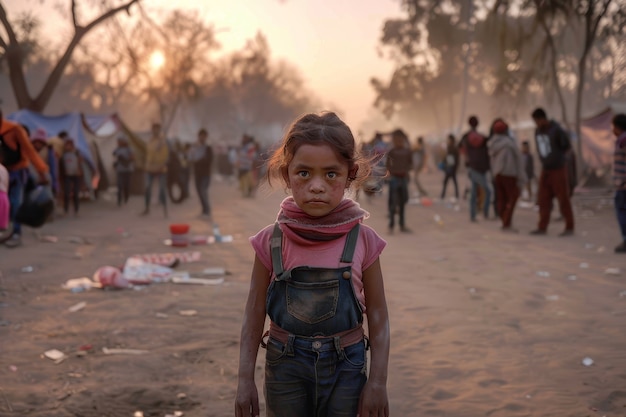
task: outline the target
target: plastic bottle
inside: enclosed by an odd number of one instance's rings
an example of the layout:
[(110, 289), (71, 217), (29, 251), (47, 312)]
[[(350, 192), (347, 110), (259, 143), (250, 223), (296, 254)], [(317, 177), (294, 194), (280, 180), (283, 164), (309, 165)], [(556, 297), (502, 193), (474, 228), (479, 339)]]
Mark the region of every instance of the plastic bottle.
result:
[(222, 238), (219, 227), (217, 224), (214, 224), (213, 227), (213, 234), (216, 242), (221, 242)]

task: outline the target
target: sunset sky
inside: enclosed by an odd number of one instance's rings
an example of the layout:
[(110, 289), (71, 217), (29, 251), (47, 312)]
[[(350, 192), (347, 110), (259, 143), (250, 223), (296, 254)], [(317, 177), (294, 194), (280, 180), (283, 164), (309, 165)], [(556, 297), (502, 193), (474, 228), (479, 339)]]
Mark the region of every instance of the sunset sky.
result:
[[(240, 48), (260, 30), (267, 36), (274, 57), (286, 59), (299, 68), (309, 87), (326, 103), (332, 103), (342, 111), (344, 117), (354, 130), (358, 129), (368, 116), (374, 97), (369, 81), (372, 76), (388, 78), (392, 69), (391, 63), (379, 57), (376, 49), (385, 18), (400, 16), (400, 0), (199, 0), (143, 0), (142, 5), (151, 16), (174, 7), (199, 11), (200, 16), (220, 30), (218, 37), (224, 52)], [(41, 0), (4, 0), (9, 15), (28, 8), (36, 9), (41, 16), (44, 12)], [(69, 0), (59, 0), (60, 4), (69, 4)]]

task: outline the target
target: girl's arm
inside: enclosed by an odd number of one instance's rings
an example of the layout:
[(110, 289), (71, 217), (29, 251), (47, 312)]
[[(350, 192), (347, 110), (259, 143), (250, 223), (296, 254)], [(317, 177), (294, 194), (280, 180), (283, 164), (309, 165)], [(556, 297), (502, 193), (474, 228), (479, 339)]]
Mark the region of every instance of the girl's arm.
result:
[(390, 333), (387, 306), (384, 291), (383, 280), (379, 258), (368, 269), (363, 272), (363, 281), (365, 293), (369, 339), (371, 351), (371, 362), (368, 380), (361, 395), (358, 417), (389, 417), (389, 409), (386, 386), (390, 340)]
[(262, 337), (264, 327), (266, 311), (266, 295), (270, 280), (270, 272), (255, 256), (250, 288), (245, 310), (241, 333), (238, 381), (235, 409), (235, 417), (259, 417), (259, 398), (254, 379), (256, 361), (258, 350)]

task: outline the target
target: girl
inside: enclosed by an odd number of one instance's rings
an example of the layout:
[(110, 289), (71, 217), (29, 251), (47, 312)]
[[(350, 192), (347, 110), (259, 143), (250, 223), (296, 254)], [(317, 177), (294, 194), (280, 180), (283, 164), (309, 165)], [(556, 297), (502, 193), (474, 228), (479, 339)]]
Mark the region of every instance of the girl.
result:
[[(256, 254), (241, 335), (240, 359), (236, 409), (236, 417), (259, 416), (259, 399), (254, 379), (255, 365), (259, 343), (266, 349), (265, 393), (267, 417), (350, 416), (389, 416), (386, 386), (389, 346), (389, 325), (379, 256), (386, 243), (370, 228), (361, 224), (369, 215), (354, 201), (343, 196), (352, 183), (361, 183), (368, 175), (368, 164), (359, 165), (354, 138), (348, 126), (333, 113), (307, 114), (295, 121), (269, 161), (267, 179), (281, 179), (293, 195), (282, 202), (276, 223), (268, 226), (250, 239)], [(362, 326), (364, 312), (368, 317), (369, 346), (371, 350), (371, 366), (368, 379), (366, 372), (366, 350), (368, 345)], [(270, 330), (262, 335), (266, 313), (270, 319)]]

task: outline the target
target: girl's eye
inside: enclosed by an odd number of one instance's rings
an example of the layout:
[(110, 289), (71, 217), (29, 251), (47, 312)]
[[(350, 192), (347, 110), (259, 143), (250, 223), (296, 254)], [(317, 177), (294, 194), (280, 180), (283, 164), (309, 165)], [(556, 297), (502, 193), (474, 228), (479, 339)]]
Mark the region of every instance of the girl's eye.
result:
[(309, 176), (309, 175), (308, 171), (298, 171), (296, 175), (300, 177), (305, 178)]
[(330, 172), (328, 173), (327, 174), (328, 178), (333, 179), (337, 178), (338, 174), (335, 172)]

